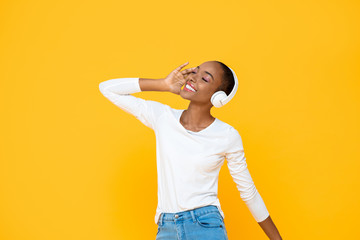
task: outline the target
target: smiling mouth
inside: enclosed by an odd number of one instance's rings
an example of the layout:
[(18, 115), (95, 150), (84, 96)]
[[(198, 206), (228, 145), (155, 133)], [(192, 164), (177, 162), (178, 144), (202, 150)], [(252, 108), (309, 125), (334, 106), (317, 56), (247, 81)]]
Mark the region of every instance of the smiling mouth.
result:
[(184, 90), (192, 92), (196, 92), (196, 90), (189, 85), (187, 83), (184, 88)]

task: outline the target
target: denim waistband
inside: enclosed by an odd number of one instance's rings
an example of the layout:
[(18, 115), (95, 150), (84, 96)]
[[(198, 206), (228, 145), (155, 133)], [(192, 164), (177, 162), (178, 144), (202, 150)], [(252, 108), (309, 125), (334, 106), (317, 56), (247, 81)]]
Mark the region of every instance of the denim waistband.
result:
[(217, 212), (220, 214), (218, 209), (217, 206), (213, 205), (208, 205), (206, 206), (197, 208), (190, 210), (173, 213), (161, 213), (159, 220), (159, 224), (162, 225), (164, 221), (170, 221), (175, 222), (173, 221), (183, 220), (187, 219), (192, 218), (194, 222), (196, 221), (195, 216), (195, 215), (198, 216), (206, 213), (213, 212)]

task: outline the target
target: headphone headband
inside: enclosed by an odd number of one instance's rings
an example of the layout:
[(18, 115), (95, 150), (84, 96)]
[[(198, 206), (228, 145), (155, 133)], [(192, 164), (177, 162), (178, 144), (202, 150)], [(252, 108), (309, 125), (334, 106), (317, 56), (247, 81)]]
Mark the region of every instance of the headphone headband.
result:
[(230, 94), (225, 98), (221, 100), (219, 101), (221, 101), (222, 105), (224, 105), (230, 101), (234, 96), (237, 91), (238, 87), (238, 80), (236, 75), (234, 71), (229, 67), (229, 68), (231, 71), (233, 75), (234, 79), (234, 86)]

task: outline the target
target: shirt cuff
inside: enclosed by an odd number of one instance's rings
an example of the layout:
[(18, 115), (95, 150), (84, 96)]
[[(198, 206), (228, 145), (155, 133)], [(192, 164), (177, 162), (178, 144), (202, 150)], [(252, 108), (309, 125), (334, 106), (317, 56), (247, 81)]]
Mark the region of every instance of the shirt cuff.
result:
[(141, 90), (139, 82), (139, 78), (128, 78), (131, 84), (127, 87), (129, 87), (128, 92), (130, 93), (134, 93), (141, 92)]
[(269, 215), (269, 213), (261, 196), (259, 192), (257, 192), (254, 198), (246, 202), (245, 202), (248, 208), (253, 216), (257, 222), (260, 222), (266, 219)]

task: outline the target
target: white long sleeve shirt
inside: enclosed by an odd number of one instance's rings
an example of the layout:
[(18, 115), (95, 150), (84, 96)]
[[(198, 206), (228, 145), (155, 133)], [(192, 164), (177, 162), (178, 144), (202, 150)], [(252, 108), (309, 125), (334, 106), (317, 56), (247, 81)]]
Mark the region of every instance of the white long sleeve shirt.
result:
[(236, 129), (217, 118), (206, 128), (197, 132), (187, 130), (180, 122), (180, 116), (185, 109), (175, 109), (159, 102), (136, 97), (130, 94), (140, 92), (139, 78), (119, 78), (100, 82), (99, 87), (102, 94), (121, 109), (133, 115), (145, 125), (154, 130), (156, 138), (156, 150), (158, 193), (158, 203), (155, 216), (156, 225), (162, 212), (172, 213), (189, 210), (208, 205), (215, 205), (225, 219), (218, 197), (218, 179), (220, 170), (226, 158), (230, 174), (235, 182), (241, 198), (246, 204), (251, 213), (258, 223), (270, 216), (262, 198), (256, 188), (248, 169), (241, 137)]

